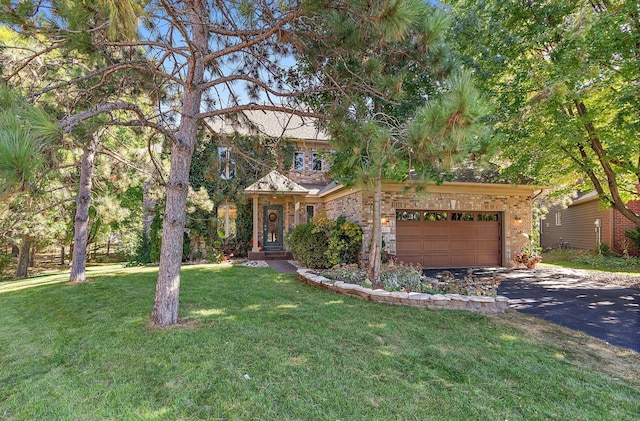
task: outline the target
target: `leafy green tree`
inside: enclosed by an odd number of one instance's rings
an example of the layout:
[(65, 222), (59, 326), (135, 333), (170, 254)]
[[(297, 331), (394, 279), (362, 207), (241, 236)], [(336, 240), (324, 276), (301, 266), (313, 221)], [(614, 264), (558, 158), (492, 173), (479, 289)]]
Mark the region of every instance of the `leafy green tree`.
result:
[[(362, 9), (351, 15), (347, 12), (335, 14), (321, 26), (333, 36), (322, 40), (309, 52), (306, 71), (315, 72), (329, 84), (334, 83), (342, 88), (335, 93), (313, 98), (319, 108), (332, 117), (326, 123), (337, 151), (331, 166), (332, 175), (346, 185), (359, 185), (373, 195), (372, 219), (373, 225), (369, 240), (369, 277), (376, 287), (380, 284), (382, 240), (380, 224), (383, 180), (407, 180), (411, 173), (423, 180), (439, 180), (442, 172), (474, 150), (479, 151), (482, 146), (478, 122), (483, 112), (482, 102), (468, 74), (454, 73), (449, 51), (444, 36), (450, 20), (443, 11), (419, 1), (408, 0), (371, 5), (361, 4)], [(369, 48), (349, 51), (345, 49), (334, 50), (324, 43), (334, 45), (363, 43)]]
[[(354, 1), (287, 0), (275, 2), (271, 0), (211, 2), (196, 0), (180, 2), (148, 1), (144, 3), (144, 29), (137, 40), (110, 39), (109, 34), (104, 34), (104, 12), (110, 4), (124, 10), (121, 2), (84, 0), (77, 2), (41, 2), (7, 1), (0, 3), (0, 19), (25, 36), (34, 36), (43, 46), (22, 63), (31, 63), (47, 52), (56, 50), (100, 55), (106, 58), (91, 64), (85, 74), (60, 73), (60, 81), (34, 92), (33, 99), (73, 89), (94, 78), (118, 88), (108, 92), (88, 110), (64, 118), (60, 126), (66, 133), (80, 122), (101, 113), (121, 110), (119, 121), (130, 125), (147, 126), (171, 142), (170, 169), (167, 181), (160, 264), (152, 319), (155, 324), (164, 326), (178, 323), (180, 272), (191, 164), (201, 127), (212, 129), (206, 122), (210, 119), (242, 116), (242, 111), (253, 110), (283, 111), (309, 117), (324, 117), (303, 102), (309, 92), (345, 92), (343, 85), (317, 75), (318, 67), (305, 74), (296, 72), (291, 60), (304, 52), (320, 39), (325, 38), (324, 53), (343, 53), (346, 59), (350, 50), (369, 51), (371, 42), (378, 42), (372, 31), (378, 26), (385, 27), (384, 35), (393, 33), (397, 24), (403, 33), (411, 14), (405, 13), (403, 19), (393, 19), (401, 1), (391, 0), (378, 2)], [(144, 109), (131, 100), (129, 89), (135, 89), (136, 83), (111, 83), (131, 73), (144, 73), (158, 87), (149, 94), (153, 110)], [(347, 44), (334, 36), (334, 29), (322, 24), (350, 10), (346, 23), (353, 22), (371, 34), (359, 40), (351, 38)], [(127, 18), (107, 20), (125, 25), (137, 13), (123, 13)], [(97, 9), (96, 18), (88, 19), (83, 9)], [(43, 71), (61, 67), (44, 64)], [(353, 86), (370, 80), (352, 81)], [(374, 14), (367, 12), (368, 8), (376, 9)], [(82, 96), (85, 91), (78, 89), (77, 94)], [(142, 4), (131, 0), (130, 5)], [(316, 55), (324, 52), (314, 49)]]
[(617, 0), (559, 2), (473, 1), (448, 1), (458, 23), (454, 35), (469, 65), (474, 67), (483, 87), (495, 102), (494, 127), (506, 176), (525, 176), (540, 183), (557, 186), (564, 191), (575, 189), (586, 191), (595, 190), (604, 203), (616, 209), (636, 225), (640, 225), (640, 217), (625, 205), (629, 200), (640, 198), (636, 187), (640, 182), (640, 144), (637, 133), (640, 128), (640, 68), (637, 61), (640, 56), (640, 23), (638, 2)]

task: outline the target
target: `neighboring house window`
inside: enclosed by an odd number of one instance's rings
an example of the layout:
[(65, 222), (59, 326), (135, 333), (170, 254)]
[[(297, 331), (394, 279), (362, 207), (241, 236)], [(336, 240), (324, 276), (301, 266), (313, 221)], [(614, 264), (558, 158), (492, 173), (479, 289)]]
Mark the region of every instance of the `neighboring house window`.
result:
[(314, 153), (313, 156), (313, 160), (312, 167), (313, 171), (322, 171), (322, 161), (319, 154)]
[(304, 168), (304, 153), (300, 152), (296, 152), (295, 154), (294, 152), (294, 158), (293, 169), (298, 171), (302, 171)]
[(220, 173), (221, 178), (227, 180), (233, 178), (235, 175), (235, 161), (233, 160), (230, 147), (218, 147), (218, 153)]
[(562, 224), (562, 216), (561, 212), (556, 212), (555, 215), (555, 225), (557, 226), (561, 226)]
[(313, 205), (310, 205), (306, 206), (306, 213), (307, 221), (314, 217), (314, 212), (315, 210)]
[(228, 238), (234, 236), (236, 233), (236, 221), (237, 209), (234, 203), (221, 203), (218, 207), (217, 213), (218, 223), (218, 235), (221, 237)]

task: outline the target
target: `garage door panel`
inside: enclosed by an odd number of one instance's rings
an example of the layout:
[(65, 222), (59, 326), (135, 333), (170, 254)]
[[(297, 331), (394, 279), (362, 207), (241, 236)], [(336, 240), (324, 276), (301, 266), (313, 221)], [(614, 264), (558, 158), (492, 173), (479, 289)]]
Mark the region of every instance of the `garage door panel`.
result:
[(476, 250), (476, 246), (475, 241), (469, 240), (450, 240), (451, 245), (449, 250), (453, 252), (473, 252)]
[(499, 238), (495, 238), (497, 239), (487, 240), (475, 240), (475, 249), (479, 252), (495, 252), (500, 250), (499, 243)]
[(450, 229), (450, 233), (452, 237), (457, 238), (471, 238), (475, 237), (475, 233), (474, 228), (472, 223), (468, 222), (456, 222)]
[(438, 222), (434, 223), (430, 221), (420, 228), (421, 235), (429, 238), (434, 237), (444, 237), (446, 238), (450, 236), (450, 228), (442, 223), (443, 222)]
[(437, 240), (439, 241), (427, 240), (422, 242), (422, 251), (433, 252), (441, 251), (447, 253), (450, 249), (450, 241), (447, 239), (443, 240)]
[(435, 254), (428, 255), (424, 255), (422, 259), (422, 267), (451, 267), (450, 258), (449, 254), (445, 255)]
[(416, 239), (417, 240), (412, 240), (397, 242), (397, 250), (398, 252), (402, 251), (408, 254), (415, 254), (419, 255), (419, 252), (422, 248), (422, 240)]
[[(466, 212), (474, 215), (474, 220), (439, 220), (435, 221), (413, 220), (396, 220), (396, 247), (398, 260), (408, 263), (420, 264), (424, 267), (456, 267), (478, 265), (501, 265), (501, 226), (499, 221), (478, 221), (478, 213)], [(427, 213), (445, 213), (441, 211), (410, 211), (400, 211), (423, 215)]]
[(451, 256), (450, 261), (450, 265), (453, 267), (458, 266), (464, 266), (473, 265), (477, 264), (474, 253), (461, 253), (459, 254), (455, 254)]
[(501, 265), (499, 255), (495, 254), (490, 254), (484, 255), (480, 254), (476, 254), (476, 265), (491, 266)]
[(473, 231), (476, 236), (487, 237), (494, 236), (498, 236), (499, 230), (499, 224), (495, 224), (491, 226), (478, 226), (474, 227)]
[(404, 224), (399, 224), (399, 222), (396, 226), (396, 229), (397, 235), (415, 235), (420, 234), (422, 228), (419, 226), (414, 225), (412, 226), (408, 226)]

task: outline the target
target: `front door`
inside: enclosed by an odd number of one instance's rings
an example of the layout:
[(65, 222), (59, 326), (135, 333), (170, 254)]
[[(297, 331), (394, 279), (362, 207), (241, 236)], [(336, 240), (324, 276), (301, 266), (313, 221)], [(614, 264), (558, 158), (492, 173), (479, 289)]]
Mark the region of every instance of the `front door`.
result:
[(283, 205), (269, 205), (264, 207), (263, 224), (263, 238), (264, 250), (283, 250)]

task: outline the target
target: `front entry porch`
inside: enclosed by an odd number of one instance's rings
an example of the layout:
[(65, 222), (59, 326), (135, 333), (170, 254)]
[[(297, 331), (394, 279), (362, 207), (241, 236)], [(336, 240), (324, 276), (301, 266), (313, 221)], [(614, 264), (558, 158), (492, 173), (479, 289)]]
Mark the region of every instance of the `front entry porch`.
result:
[(288, 252), (284, 239), (285, 230), (299, 223), (300, 198), (306, 196), (309, 191), (276, 171), (272, 171), (268, 174), (244, 190), (252, 197), (253, 211), (253, 225), (252, 248), (248, 255), (249, 260), (292, 260), (292, 254)]

